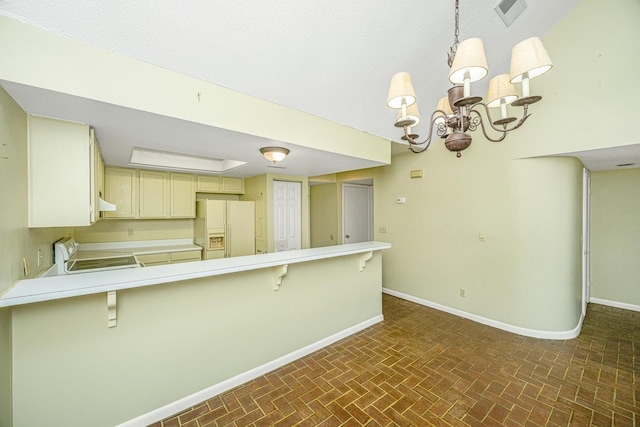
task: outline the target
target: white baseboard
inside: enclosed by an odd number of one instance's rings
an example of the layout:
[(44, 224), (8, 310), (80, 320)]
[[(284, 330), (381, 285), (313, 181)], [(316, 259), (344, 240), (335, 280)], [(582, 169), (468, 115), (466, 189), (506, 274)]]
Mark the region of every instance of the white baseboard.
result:
[(640, 305), (636, 305), (627, 303), (618, 302), (614, 301), (590, 297), (589, 302), (618, 308), (623, 309), (640, 312)]
[(583, 316), (581, 315), (577, 325), (574, 329), (566, 331), (546, 331), (524, 328), (508, 324), (469, 313), (436, 303), (386, 288), (382, 288), (384, 293), (425, 306), (474, 321), (486, 325), (517, 334), (530, 337), (554, 340), (562, 340), (575, 338), (579, 335), (583, 321)]
[(147, 426), (180, 412), (224, 392), (265, 374), (305, 356), (331, 344), (356, 333), (384, 320), (382, 314), (372, 318), (288, 354), (202, 390), (118, 425), (117, 427), (132, 427)]

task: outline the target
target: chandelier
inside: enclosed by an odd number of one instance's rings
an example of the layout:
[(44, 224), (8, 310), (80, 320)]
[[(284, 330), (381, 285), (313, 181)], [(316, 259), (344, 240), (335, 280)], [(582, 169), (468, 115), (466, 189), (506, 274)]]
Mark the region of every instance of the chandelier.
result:
[[(439, 100), (435, 111), (431, 114), (427, 139), (421, 142), (417, 141), (418, 135), (412, 131), (421, 121), (417, 106), (415, 93), (410, 76), (407, 72), (396, 73), (392, 78), (387, 103), (388, 107), (399, 110), (395, 126), (404, 129), (403, 139), (409, 143), (409, 149), (415, 153), (423, 152), (430, 146), (434, 132), (440, 137), (445, 139), (445, 147), (461, 158), (461, 152), (470, 146), (472, 138), (467, 132), (480, 128), (486, 139), (495, 142), (503, 141), (508, 133), (522, 126), (529, 116), (528, 111), (529, 105), (541, 100), (541, 96), (530, 95), (530, 80), (548, 71), (553, 65), (542, 43), (538, 37), (529, 38), (515, 45), (512, 50), (510, 74), (502, 74), (490, 79), (486, 104), (480, 96), (471, 96), (470, 83), (483, 79), (489, 73), (482, 40), (478, 38), (472, 38), (459, 42), (459, 1), (455, 0), (455, 25), (454, 42), (448, 53), (449, 79), (453, 85), (448, 91), (448, 96)], [(522, 107), (522, 115), (520, 119), (508, 116), (507, 109), (508, 104), (515, 107)], [(489, 111), (494, 108), (500, 108), (500, 117), (494, 119)], [(490, 136), (487, 132), (488, 126), (498, 134), (494, 137)], [(515, 83), (520, 83), (522, 94), (519, 98)], [(486, 114), (486, 120), (480, 113)]]

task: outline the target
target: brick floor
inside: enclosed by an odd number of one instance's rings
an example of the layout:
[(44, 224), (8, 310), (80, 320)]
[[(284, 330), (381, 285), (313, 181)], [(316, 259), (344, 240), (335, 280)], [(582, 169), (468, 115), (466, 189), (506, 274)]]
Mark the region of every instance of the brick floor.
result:
[(522, 337), (383, 294), (384, 321), (299, 360), (157, 423), (151, 427), (280, 426), (502, 426), (524, 427), (545, 426), (640, 426), (640, 313), (590, 303), (580, 337), (571, 340), (553, 341)]

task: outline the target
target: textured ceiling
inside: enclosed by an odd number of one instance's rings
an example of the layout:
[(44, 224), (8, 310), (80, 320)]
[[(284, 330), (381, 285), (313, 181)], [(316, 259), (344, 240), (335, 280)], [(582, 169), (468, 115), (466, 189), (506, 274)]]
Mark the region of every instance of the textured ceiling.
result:
[[(396, 113), (385, 106), (390, 77), (399, 70), (411, 73), (423, 114), (432, 109), (450, 85), (447, 79), (446, 53), (453, 41), (454, 1), (400, 0), (389, 2), (365, 0), (279, 0), (275, 2), (252, 0), (196, 0), (178, 3), (172, 0), (121, 0), (99, 1), (63, 0), (0, 0), (0, 13), (66, 36), (324, 118), (397, 141), (400, 133), (392, 126)], [(578, 0), (529, 0), (527, 9), (507, 28), (494, 10), (497, 0), (460, 0), (460, 38), (481, 37), (484, 42), (491, 76), (508, 72), (511, 48), (518, 41), (533, 36), (542, 36), (576, 4)], [(484, 95), (489, 78), (472, 88), (475, 93)]]

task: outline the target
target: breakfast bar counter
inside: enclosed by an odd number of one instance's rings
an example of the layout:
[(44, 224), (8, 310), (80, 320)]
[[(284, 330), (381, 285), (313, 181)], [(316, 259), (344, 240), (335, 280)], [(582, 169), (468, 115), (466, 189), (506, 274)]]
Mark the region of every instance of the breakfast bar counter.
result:
[(153, 424), (284, 365), (382, 321), (382, 255), (390, 244), (377, 241), (238, 257), (85, 273), (65, 274), (19, 281), (0, 297), (0, 311), (10, 317), (11, 351), (4, 354), (11, 359), (15, 426), (50, 425), (110, 427), (134, 427)]
[(364, 268), (373, 251), (388, 249), (392, 246), (388, 243), (374, 241), (263, 254), (150, 267), (76, 274), (70, 274), (21, 280), (17, 282), (0, 297), (0, 308), (100, 293), (150, 286), (167, 283), (265, 268), (276, 268), (276, 278), (273, 284), (275, 290), (284, 276), (288, 265), (355, 254), (362, 254), (358, 262), (363, 265), (358, 268)]

